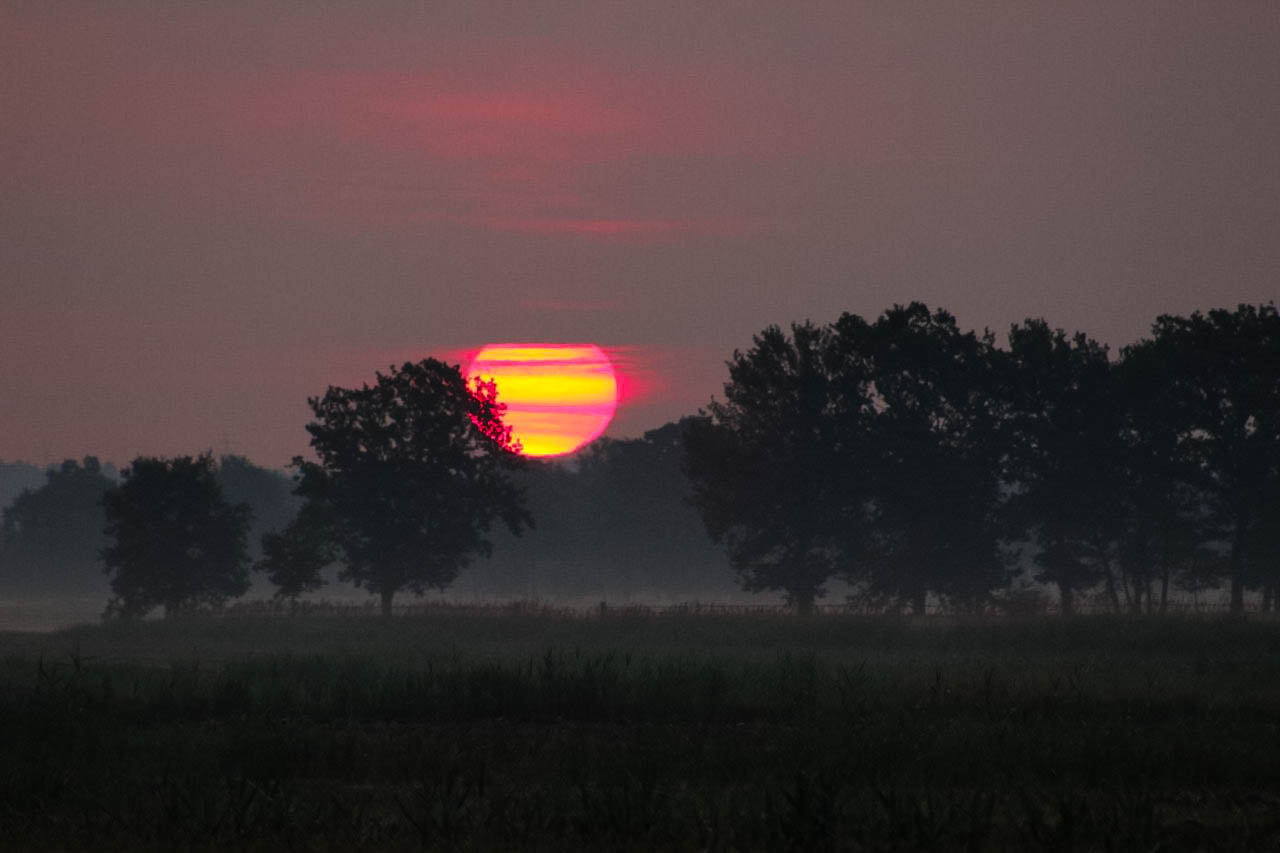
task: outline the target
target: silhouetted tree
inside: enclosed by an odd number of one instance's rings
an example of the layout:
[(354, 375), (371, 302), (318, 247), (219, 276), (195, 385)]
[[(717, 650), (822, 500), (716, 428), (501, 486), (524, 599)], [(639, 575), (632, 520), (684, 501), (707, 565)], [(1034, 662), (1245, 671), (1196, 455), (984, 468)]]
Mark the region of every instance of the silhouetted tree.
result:
[(1120, 433), (1124, 454), (1115, 464), (1116, 493), (1121, 505), (1116, 514), (1120, 540), (1119, 555), (1130, 609), (1139, 610), (1144, 593), (1150, 610), (1156, 593), (1150, 586), (1158, 582), (1160, 612), (1168, 610), (1170, 587), (1193, 592), (1217, 586), (1226, 571), (1226, 564), (1210, 544), (1222, 534), (1208, 511), (1206, 495), (1196, 484), (1200, 479), (1187, 455), (1176, 406), (1168, 394), (1170, 365), (1156, 346), (1142, 344), (1125, 348), (1113, 374), (1121, 420)]
[[(863, 584), (871, 594), (910, 603), (915, 612), (924, 612), (929, 592), (958, 603), (976, 603), (1009, 579), (1000, 543), (1001, 407), (994, 366), (997, 357), (992, 336), (959, 331), (952, 315), (916, 303), (891, 308), (870, 325), (852, 313), (843, 315), (834, 326), (832, 346), (841, 372), (840, 388), (850, 402), (842, 405), (838, 422), (844, 426), (836, 458), (865, 458), (865, 468), (845, 467), (846, 475), (866, 480), (873, 508), (867, 556), (849, 571), (850, 582)], [(850, 455), (845, 449), (860, 442), (869, 448), (867, 452)], [(863, 387), (870, 393), (870, 403), (862, 405)]]
[(97, 592), (102, 583), (100, 551), (106, 543), (103, 531), (102, 495), (114, 482), (104, 474), (96, 456), (86, 456), (81, 463), (67, 459), (59, 467), (46, 470), (46, 483), (37, 489), (25, 489), (4, 512), (0, 529), (0, 579), (7, 585), (18, 585), (29, 591), (58, 592)]
[(725, 400), (710, 403), (704, 416), (689, 420), (685, 430), (687, 469), (692, 485), (692, 500), (713, 540), (723, 543), (743, 588), (749, 591), (780, 590), (801, 613), (810, 613), (829, 579), (855, 556), (851, 544), (864, 524), (863, 478), (849, 475), (854, 466), (839, 453), (853, 454), (853, 447), (841, 448), (838, 437), (857, 430), (857, 424), (843, 421), (860, 413), (856, 402), (842, 413), (834, 407), (828, 330), (808, 323), (792, 326), (790, 335), (774, 325), (755, 336), (748, 352), (735, 351), (728, 365), (730, 380), (724, 387)]
[(446, 588), (476, 554), (488, 554), (491, 546), (486, 534), (497, 518), (515, 533), (532, 523), (521, 492), (508, 475), (522, 463), (501, 420), (502, 409), (492, 383), (474, 382), (470, 387), (457, 368), (431, 358), (377, 375), (376, 384), (355, 389), (329, 388), (325, 396), (308, 400), (316, 420), (306, 426), (320, 463), (294, 459), (300, 475), (297, 492), (328, 522), (327, 531), (344, 564), (340, 577), (380, 595), (383, 613), (389, 615), (394, 594), (405, 589), (421, 595), (428, 587)]
[(138, 457), (123, 472), (124, 482), (106, 491), (102, 501), (110, 544), (102, 553), (114, 595), (108, 605), (107, 614), (140, 618), (159, 605), (169, 614), (199, 606), (217, 606), (249, 589), (247, 535), (251, 520), (248, 505), (227, 502), (216, 479), (212, 456), (206, 455), (168, 459)]
[(1151, 348), (1154, 358), (1168, 368), (1158, 376), (1169, 415), (1178, 428), (1178, 443), (1186, 461), (1184, 472), (1191, 485), (1209, 498), (1209, 509), (1228, 537), (1231, 610), (1243, 611), (1251, 539), (1261, 523), (1260, 511), (1274, 502), (1280, 480), (1280, 315), (1273, 304), (1263, 306), (1241, 305), (1235, 310), (1217, 309), (1187, 317), (1160, 316), (1154, 325), (1151, 340), (1139, 346)]
[(269, 581), (277, 586), (276, 598), (288, 598), (292, 606), (296, 607), (298, 596), (320, 588), (325, 582), (321, 574), (322, 570), (337, 558), (330, 540), (324, 519), (318, 518), (314, 503), (300, 513), (279, 532), (269, 532), (262, 535), (262, 557), (254, 564), (254, 570), (266, 573)]
[(1032, 530), (1039, 550), (1034, 559), (1040, 570), (1035, 580), (1058, 586), (1062, 613), (1072, 613), (1076, 594), (1105, 580), (1114, 604), (1119, 607), (1116, 573), (1124, 489), (1123, 468), (1126, 450), (1122, 442), (1121, 409), (1106, 348), (1079, 332), (1070, 338), (1063, 330), (1052, 330), (1044, 320), (1029, 320), (1010, 329), (1006, 381), (1009, 452), (1008, 475), (1016, 485), (1008, 506), (1018, 525)]

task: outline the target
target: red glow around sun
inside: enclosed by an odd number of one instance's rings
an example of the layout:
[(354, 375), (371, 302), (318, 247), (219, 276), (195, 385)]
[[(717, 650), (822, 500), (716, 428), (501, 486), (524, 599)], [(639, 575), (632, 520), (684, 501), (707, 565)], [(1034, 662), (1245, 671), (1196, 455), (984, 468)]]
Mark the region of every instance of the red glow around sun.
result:
[(467, 370), (468, 377), (495, 381), (499, 402), (506, 405), (504, 420), (520, 443), (524, 455), (535, 457), (559, 456), (573, 452), (601, 435), (612, 420), (618, 401), (618, 381), (613, 365), (602, 349), (594, 344), (506, 343), (486, 345), (477, 353)]

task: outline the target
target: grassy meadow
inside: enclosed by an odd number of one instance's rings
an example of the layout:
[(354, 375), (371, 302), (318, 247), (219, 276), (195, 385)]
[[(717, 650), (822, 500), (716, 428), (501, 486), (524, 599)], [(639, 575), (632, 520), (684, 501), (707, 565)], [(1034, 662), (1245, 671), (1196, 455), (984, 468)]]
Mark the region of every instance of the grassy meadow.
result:
[(1280, 623), (1268, 618), (909, 619), (839, 616), (614, 612), (584, 616), (520, 607), (440, 608), (383, 619), (364, 614), (231, 615), (96, 625), (48, 633), (0, 633), (0, 847), (7, 849), (511, 849), (734, 850), (909, 849), (1046, 850), (1264, 849), (1280, 847)]

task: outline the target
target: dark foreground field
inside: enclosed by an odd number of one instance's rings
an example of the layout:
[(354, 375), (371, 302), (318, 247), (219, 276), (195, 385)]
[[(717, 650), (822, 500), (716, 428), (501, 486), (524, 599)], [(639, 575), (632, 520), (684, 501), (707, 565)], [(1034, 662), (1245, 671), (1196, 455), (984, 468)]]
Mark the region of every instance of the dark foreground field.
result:
[(967, 623), (837, 617), (621, 615), (584, 619), (516, 611), (438, 611), (383, 621), (359, 616), (224, 617), (0, 636), (0, 846), (11, 849), (662, 849), (1260, 849), (1280, 847), (1280, 624), (1273, 621), (1085, 619)]

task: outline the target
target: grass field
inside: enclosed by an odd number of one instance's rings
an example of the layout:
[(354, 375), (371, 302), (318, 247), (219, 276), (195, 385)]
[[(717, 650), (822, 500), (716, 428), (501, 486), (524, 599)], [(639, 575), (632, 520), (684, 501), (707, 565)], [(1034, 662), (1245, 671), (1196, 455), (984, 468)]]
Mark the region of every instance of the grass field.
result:
[(85, 627), (48, 634), (0, 634), (0, 847), (26, 849), (765, 849), (1265, 849), (1280, 847), (1280, 623), (1272, 620), (1088, 618), (990, 621), (624, 613), (582, 618), (527, 609), (439, 610), (389, 620), (357, 615), (231, 616)]

